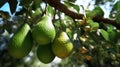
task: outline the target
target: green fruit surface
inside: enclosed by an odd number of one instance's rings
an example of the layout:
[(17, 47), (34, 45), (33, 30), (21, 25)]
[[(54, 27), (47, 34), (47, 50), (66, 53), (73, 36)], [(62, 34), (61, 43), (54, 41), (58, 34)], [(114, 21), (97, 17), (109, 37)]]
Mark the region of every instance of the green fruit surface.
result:
[(55, 56), (52, 51), (51, 48), (51, 46), (49, 45), (39, 45), (38, 49), (37, 50), (37, 56), (38, 58), (41, 62), (46, 64), (52, 62), (54, 60)]
[(37, 43), (41, 45), (45, 45), (48, 44), (54, 40), (56, 32), (55, 33), (55, 29), (52, 23), (52, 21), (50, 17), (46, 15), (47, 16), (42, 17), (41, 21), (38, 22), (32, 29), (32, 34), (33, 38)]
[(52, 48), (53, 53), (58, 57), (62, 59), (63, 59), (69, 56), (73, 49), (73, 45), (68, 36), (66, 33), (67, 32), (60, 31), (57, 35), (53, 43)]
[(30, 31), (30, 29), (29, 25), (25, 23), (26, 24), (21, 25), (23, 26), (21, 27), (20, 28), (13, 36), (10, 40), (8, 44), (8, 51), (12, 57), (17, 58), (22, 58), (28, 55), (32, 48), (32, 42), (33, 44), (31, 35)]

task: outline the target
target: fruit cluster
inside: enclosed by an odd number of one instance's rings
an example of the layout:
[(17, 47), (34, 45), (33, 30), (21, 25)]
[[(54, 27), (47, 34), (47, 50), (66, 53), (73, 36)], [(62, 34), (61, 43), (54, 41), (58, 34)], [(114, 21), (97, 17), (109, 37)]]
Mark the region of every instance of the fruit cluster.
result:
[(31, 30), (30, 27), (27, 23), (24, 23), (20, 28), (14, 35), (10, 40), (8, 44), (8, 50), (11, 56), (15, 58), (22, 58), (28, 55), (32, 48), (33, 44), (33, 39), (38, 45), (39, 43), (39, 45), (36, 52), (38, 58), (41, 62), (45, 63), (49, 63), (53, 61), (55, 57), (56, 56), (62, 59), (63, 59), (69, 56), (73, 49), (73, 45), (68, 36), (66, 32), (62, 31), (60, 31), (57, 33), (56, 33), (54, 25), (52, 23), (52, 18), (46, 15), (44, 16), (43, 16), (41, 20), (34, 26), (33, 26)]

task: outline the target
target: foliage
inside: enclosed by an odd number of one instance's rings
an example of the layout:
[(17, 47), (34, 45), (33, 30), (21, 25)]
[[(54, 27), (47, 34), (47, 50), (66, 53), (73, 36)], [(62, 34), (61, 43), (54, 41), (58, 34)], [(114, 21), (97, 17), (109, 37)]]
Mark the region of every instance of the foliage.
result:
[[(0, 10), (0, 67), (26, 67), (36, 67), (41, 65), (37, 64), (39, 62), (35, 55), (36, 47), (37, 46), (35, 42), (34, 45), (35, 48), (34, 48), (27, 57), (21, 59), (17, 59), (13, 58), (8, 54), (7, 47), (8, 42), (11, 37), (23, 23), (28, 22), (28, 23), (31, 27), (32, 28), (41, 18), (43, 16), (46, 14), (50, 14), (53, 19), (52, 20), (56, 30), (57, 31), (60, 29), (66, 31), (71, 41), (73, 42), (74, 46), (74, 50), (70, 56), (62, 60), (61, 63), (57, 64), (58, 67), (78, 67), (82, 66), (89, 67), (119, 67), (120, 65), (120, 17), (120, 0), (91, 0), (93, 3), (94, 1), (94, 8), (98, 7), (97, 11), (96, 9), (90, 10), (92, 9), (88, 9), (91, 2), (89, 3), (88, 8), (84, 8), (84, 5), (76, 4), (75, 2), (79, 1), (77, 0), (17, 0), (0, 0), (0, 9), (6, 3), (8, 2), (10, 7), (10, 11), (12, 12), (5, 12), (4, 10)], [(106, 3), (111, 3), (111, 6), (108, 8), (111, 8), (109, 18), (104, 18), (104, 10), (100, 7), (102, 6), (100, 5), (105, 6)], [(75, 18), (78, 15), (83, 17), (81, 19)], [(17, 10), (16, 10), (18, 6), (21, 6), (21, 9)], [(53, 2), (55, 2), (59, 5), (54, 6)], [(26, 61), (29, 57), (30, 61)], [(81, 9), (84, 12), (82, 13), (81, 14)], [(68, 7), (67, 8), (61, 6), (66, 6)], [(70, 13), (74, 13), (75, 14), (70, 14)], [(41, 64), (44, 66), (44, 64), (40, 63)], [(58, 7), (56, 6), (60, 6), (62, 7)], [(98, 20), (100, 21), (95, 21)], [(55, 66), (54, 64), (53, 67)]]

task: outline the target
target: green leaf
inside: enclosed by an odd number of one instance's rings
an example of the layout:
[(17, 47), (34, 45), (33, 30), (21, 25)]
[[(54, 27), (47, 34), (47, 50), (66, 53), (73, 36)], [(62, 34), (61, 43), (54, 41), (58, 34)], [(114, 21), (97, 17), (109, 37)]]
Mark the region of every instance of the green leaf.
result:
[(99, 43), (100, 39), (99, 36), (95, 33), (97, 32), (91, 32), (89, 33), (90, 37), (95, 41), (93, 42)]
[(115, 3), (113, 7), (113, 10), (118, 10), (119, 9), (119, 5), (120, 1), (119, 1)]
[(107, 25), (102, 22), (100, 23), (99, 24), (99, 29), (102, 29), (107, 30), (108, 25)]
[(54, 20), (55, 29), (57, 29), (58, 30), (60, 26), (60, 22), (59, 19), (55, 19), (57, 20)]
[(101, 8), (100, 6), (96, 6), (93, 10), (87, 13), (86, 16), (89, 18), (93, 18), (97, 16), (99, 16), (103, 17), (104, 16), (104, 12)]
[(73, 9), (76, 9), (79, 14), (80, 9), (81, 8), (77, 5), (72, 6), (75, 8)]
[(102, 29), (100, 29), (100, 32), (103, 37), (106, 41), (110, 41), (109, 35), (108, 32)]
[(34, 10), (30, 12), (31, 17), (34, 18), (39, 18), (37, 17), (41, 16), (42, 11), (41, 13), (40, 8), (37, 8), (34, 12)]
[(44, 1), (42, 0), (34, 0), (33, 2), (32, 9), (35, 10), (39, 8), (40, 8), (40, 4)]
[(117, 12), (116, 11), (120, 9), (119, 7), (120, 3), (119, 5), (120, 1), (117, 1), (113, 6), (111, 12), (110, 11), (110, 16), (111, 18), (115, 18), (117, 14), (116, 15)]
[(109, 25), (107, 31), (109, 33), (109, 37), (112, 42), (116, 43), (118, 38), (118, 34), (116, 33), (118, 33), (114, 27), (115, 26)]
[(108, 25), (107, 29), (108, 27), (107, 31), (111, 31), (115, 30), (115, 27), (112, 25)]
[(54, 7), (52, 7), (48, 5), (46, 9), (46, 14), (51, 15), (53, 17), (55, 12), (53, 8)]
[(116, 16), (116, 19), (117, 23), (120, 23), (120, 10), (119, 10)]
[(65, 5), (68, 7), (73, 7), (79, 14), (80, 8), (80, 6), (79, 5), (75, 5), (75, 4), (70, 2), (64, 1)]
[(62, 30), (64, 30), (65, 32), (66, 28), (65, 20), (62, 20), (61, 23)]
[(94, 20), (88, 20), (87, 23), (89, 23), (91, 30), (94, 31), (98, 29), (99, 28), (99, 24), (98, 23), (93, 21)]
[(17, 4), (18, 4), (17, 0), (10, 0), (8, 1), (10, 8), (10, 10), (12, 14), (16, 11)]
[(72, 30), (70, 28), (66, 28), (66, 31), (69, 37), (72, 38), (72, 34), (73, 34)]
[(111, 41), (115, 43), (117, 42), (117, 31), (113, 30), (112, 31), (108, 31), (110, 40)]
[[(120, 0), (119, 1), (115, 3), (110, 13), (111, 13), (110, 16), (111, 17), (116, 19), (117, 23), (120, 23), (120, 7), (119, 9), (120, 5)], [(115, 15), (115, 16), (114, 17), (114, 15)]]

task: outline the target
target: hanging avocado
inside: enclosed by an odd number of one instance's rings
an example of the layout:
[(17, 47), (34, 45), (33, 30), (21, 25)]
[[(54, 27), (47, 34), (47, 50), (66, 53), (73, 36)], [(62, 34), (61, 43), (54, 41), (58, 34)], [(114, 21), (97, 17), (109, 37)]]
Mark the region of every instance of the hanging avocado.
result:
[(55, 33), (55, 29), (52, 23), (52, 21), (51, 17), (50, 17), (46, 15), (44, 16), (43, 16), (41, 20), (32, 28), (32, 34), (33, 38), (37, 43), (41, 45), (45, 45), (48, 44), (54, 40), (56, 32)]
[(51, 44), (46, 44), (48, 45), (39, 45), (37, 51), (37, 56), (38, 58), (41, 62), (46, 64), (52, 62), (54, 60), (55, 56), (52, 51), (51, 48)]
[(28, 55), (32, 48), (32, 43), (33, 45), (31, 34), (30, 32), (30, 28), (28, 24), (26, 23), (21, 26), (23, 27), (20, 27), (20, 28), (13, 36), (10, 40), (8, 44), (8, 51), (12, 57), (17, 58), (22, 58)]
[(73, 45), (68, 36), (66, 32), (61, 31), (57, 34), (52, 46), (52, 50), (55, 55), (60, 58), (63, 59), (69, 56), (73, 49)]

